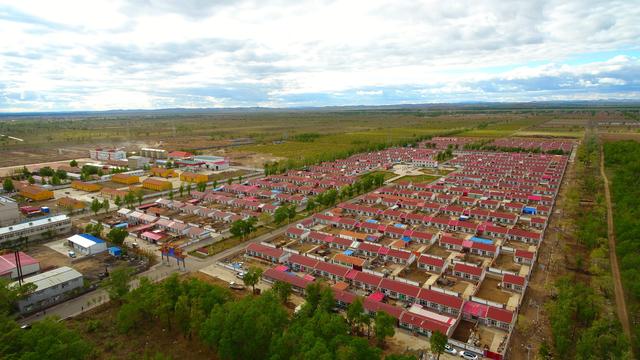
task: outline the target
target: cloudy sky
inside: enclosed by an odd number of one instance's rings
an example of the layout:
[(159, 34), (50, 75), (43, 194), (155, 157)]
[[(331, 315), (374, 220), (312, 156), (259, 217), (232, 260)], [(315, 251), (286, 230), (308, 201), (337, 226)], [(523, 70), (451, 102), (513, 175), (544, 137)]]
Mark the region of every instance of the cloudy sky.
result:
[(179, 107), (232, 107), (255, 106), (274, 107), (484, 101), (523, 101), (593, 99), (640, 99), (640, 0), (601, 1), (582, 0), (408, 1), (350, 0), (346, 1), (258, 0), (201, 0), (57, 1), (0, 0), (0, 112), (168, 108)]

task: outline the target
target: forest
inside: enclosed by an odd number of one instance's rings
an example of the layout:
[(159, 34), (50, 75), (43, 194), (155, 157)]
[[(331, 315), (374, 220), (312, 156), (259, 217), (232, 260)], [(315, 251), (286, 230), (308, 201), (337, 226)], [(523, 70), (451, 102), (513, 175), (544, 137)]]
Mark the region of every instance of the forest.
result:
[(633, 141), (619, 141), (604, 143), (605, 166), (610, 173), (612, 200), (614, 204), (614, 224), (616, 236), (616, 251), (618, 256), (623, 285), (627, 298), (627, 304), (633, 331), (633, 346), (636, 351), (640, 350), (640, 299), (640, 206), (637, 205), (640, 198), (640, 143)]
[(620, 324), (614, 312), (614, 295), (608, 258), (607, 230), (603, 183), (599, 173), (599, 143), (595, 134), (588, 134), (579, 148), (575, 168), (575, 182), (570, 183), (564, 208), (566, 220), (570, 221), (567, 227), (569, 231), (567, 235), (576, 238), (577, 242), (574, 248), (566, 248), (563, 253), (571, 255), (563, 265), (568, 271), (555, 282), (551, 300), (546, 304), (552, 335), (552, 347), (543, 346), (540, 351), (540, 358), (581, 359), (632, 359), (629, 350), (629, 341), (624, 335)]

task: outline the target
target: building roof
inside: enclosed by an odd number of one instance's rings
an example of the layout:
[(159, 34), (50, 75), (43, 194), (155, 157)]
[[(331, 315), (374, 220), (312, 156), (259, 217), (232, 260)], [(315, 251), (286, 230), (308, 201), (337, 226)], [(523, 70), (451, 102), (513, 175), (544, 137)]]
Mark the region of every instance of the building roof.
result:
[(380, 288), (395, 292), (406, 295), (412, 297), (417, 297), (420, 291), (420, 288), (414, 285), (409, 284), (405, 283), (399, 281), (386, 278), (383, 278), (379, 286)]
[(508, 283), (524, 286), (525, 282), (525, 278), (524, 277), (505, 273), (503, 276), (503, 282)]
[(453, 272), (457, 271), (477, 276), (481, 276), (483, 269), (479, 267), (469, 265), (461, 263), (456, 263), (453, 268)]
[(463, 306), (463, 301), (461, 298), (436, 291), (434, 290), (423, 288), (420, 292), (418, 298), (427, 301), (432, 302), (452, 308), (459, 309)]
[(401, 314), (399, 319), (401, 323), (409, 324), (415, 327), (432, 332), (437, 331), (447, 335), (450, 327), (449, 325), (426, 317), (421, 315), (406, 311)]
[(509, 311), (509, 310), (497, 308), (492, 306), (489, 306), (487, 312), (487, 318), (495, 320), (501, 322), (510, 324), (513, 320), (513, 312)]
[(280, 258), (284, 253), (285, 252), (281, 249), (277, 248), (273, 248), (268, 246), (257, 243), (252, 243), (247, 246), (246, 250), (249, 251), (253, 251), (257, 253), (264, 254), (264, 255), (276, 258)]
[(16, 231), (24, 230), (29, 228), (42, 226), (48, 223), (53, 223), (65, 221), (69, 221), (69, 217), (66, 215), (58, 215), (56, 216), (48, 217), (21, 223), (10, 226), (0, 228), (0, 235), (7, 234)]
[(446, 261), (442, 258), (431, 256), (426, 255), (422, 254), (418, 259), (418, 263), (423, 264), (429, 265), (437, 267), (443, 267)]
[(263, 277), (266, 277), (278, 281), (282, 281), (290, 284), (293, 286), (300, 288), (305, 288), (313, 281), (306, 278), (300, 277), (296, 275), (289, 272), (282, 271), (278, 271), (278, 270), (274, 268), (270, 268), (263, 273)]
[[(74, 279), (82, 276), (82, 274), (76, 270), (65, 266), (35, 275), (24, 279), (23, 282), (26, 283), (34, 283), (37, 287), (36, 291), (46, 289)], [(18, 282), (14, 282), (12, 285), (13, 287)]]
[[(14, 253), (8, 253), (6, 254), (0, 255), (0, 276), (11, 272), (16, 268), (15, 257)], [(19, 252), (18, 254), (22, 267), (29, 265), (35, 264), (39, 264), (39, 261), (35, 259), (23, 252)]]
[(67, 238), (67, 240), (79, 246), (84, 248), (88, 248), (95, 245), (96, 244), (100, 243), (104, 243), (104, 240), (98, 238), (89, 234), (77, 234)]

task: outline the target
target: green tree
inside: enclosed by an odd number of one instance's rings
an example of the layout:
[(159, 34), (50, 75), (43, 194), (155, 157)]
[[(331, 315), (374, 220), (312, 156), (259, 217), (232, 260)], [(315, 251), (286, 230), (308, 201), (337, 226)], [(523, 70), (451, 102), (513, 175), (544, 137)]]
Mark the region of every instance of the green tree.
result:
[(108, 212), (110, 208), (110, 204), (108, 199), (105, 198), (102, 202), (101, 207), (102, 205), (102, 210), (103, 208), (106, 214)]
[(170, 190), (168, 194), (168, 196), (169, 200), (173, 200), (174, 198), (174, 194), (173, 190)]
[(97, 199), (93, 199), (90, 205), (90, 208), (94, 214), (95, 216), (102, 208), (102, 203)]
[(436, 331), (432, 332), (429, 340), (430, 346), (431, 351), (437, 354), (437, 359), (439, 360), (441, 354), (443, 353), (448, 342), (447, 336), (441, 332), (436, 330)]
[(364, 315), (364, 308), (362, 298), (358, 297), (348, 306), (346, 313), (346, 319), (353, 332), (357, 333), (359, 332), (359, 328), (362, 321), (363, 317), (368, 315)]
[(15, 187), (11, 178), (5, 178), (3, 184), (3, 188), (5, 192), (13, 192), (15, 189)]
[(114, 202), (114, 203), (118, 209), (119, 208), (120, 208), (122, 204), (122, 200), (119, 195), (116, 195)]
[(78, 165), (77, 161), (75, 160), (71, 160), (69, 164), (70, 167), (77, 167)]
[(99, 222), (95, 224), (89, 223), (85, 228), (86, 233), (88, 233), (96, 237), (100, 237), (102, 236), (102, 232), (104, 228), (102, 224), (102, 223)]
[(206, 190), (207, 183), (205, 182), (199, 182), (197, 185), (197, 187), (198, 191), (203, 192)]
[(184, 189), (184, 185), (185, 184), (181, 183), (179, 189), (178, 188), (179, 196), (181, 197), (183, 196), (185, 188)]
[(107, 237), (112, 243), (116, 245), (121, 246), (123, 245), (124, 241), (128, 235), (128, 231), (122, 228), (115, 228), (115, 227), (111, 229), (107, 235)]
[(140, 190), (139, 190), (135, 192), (135, 195), (138, 202), (139, 206), (141, 206), (144, 198), (144, 195), (142, 191)]
[(120, 267), (115, 269), (109, 274), (109, 278), (104, 283), (108, 293), (111, 300), (117, 302), (121, 302), (130, 289), (130, 282), (132, 278), (132, 274), (131, 269), (124, 267)]
[(393, 317), (382, 311), (377, 311), (375, 318), (375, 334), (378, 346), (382, 348), (385, 343), (385, 338), (393, 336), (395, 333), (395, 320)]
[(257, 285), (261, 278), (263, 272), (261, 268), (255, 267), (250, 267), (243, 277), (243, 281), (246, 286), (251, 286), (252, 288), (253, 293), (255, 293), (255, 286)]
[(273, 284), (272, 288), (282, 303), (285, 304), (288, 302), (289, 297), (292, 292), (292, 289), (291, 284), (281, 281), (277, 281)]
[(191, 324), (190, 313), (191, 312), (189, 299), (187, 295), (180, 295), (177, 300), (175, 306), (174, 310), (175, 316), (175, 320), (178, 327), (185, 337), (190, 337), (190, 328)]
[(286, 206), (280, 206), (275, 210), (274, 214), (273, 219), (274, 217), (274, 222), (279, 225), (280, 224), (284, 222), (288, 217), (288, 210)]
[[(33, 324), (29, 331), (21, 331), (16, 325), (14, 328), (14, 340), (11, 346), (12, 349), (4, 353), (0, 353), (0, 357), (10, 359), (34, 359), (65, 360), (90, 359), (93, 350), (91, 345), (81, 336), (76, 332), (67, 328), (64, 323), (60, 322), (54, 318), (47, 318)], [(4, 352), (5, 348), (0, 351)]]
[(33, 176), (29, 175), (28, 180), (29, 184), (33, 184), (31, 185), (35, 184), (35, 178), (34, 180)]
[(54, 174), (51, 178), (50, 183), (55, 186), (61, 185), (61, 181), (59, 177), (58, 176)]

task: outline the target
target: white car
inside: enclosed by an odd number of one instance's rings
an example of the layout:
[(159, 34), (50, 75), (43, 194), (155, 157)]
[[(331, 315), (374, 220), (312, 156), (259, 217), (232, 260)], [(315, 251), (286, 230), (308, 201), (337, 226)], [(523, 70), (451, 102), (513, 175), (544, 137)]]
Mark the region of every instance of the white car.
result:
[(476, 354), (475, 353), (468, 351), (464, 350), (460, 352), (460, 357), (461, 357), (467, 360), (478, 360), (481, 358)]
[(75, 251), (71, 250), (68, 251), (68, 256), (72, 258), (75, 258), (76, 256), (76, 255)]
[(444, 350), (444, 352), (450, 354), (455, 355), (457, 354), (457, 350), (452, 347), (451, 345), (447, 344), (446, 343)]

